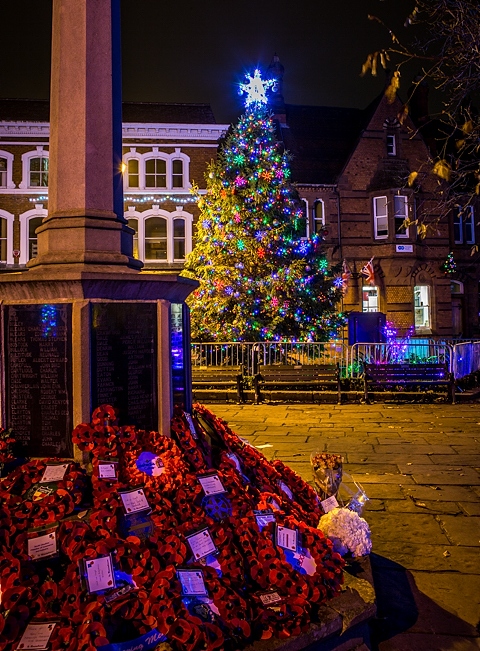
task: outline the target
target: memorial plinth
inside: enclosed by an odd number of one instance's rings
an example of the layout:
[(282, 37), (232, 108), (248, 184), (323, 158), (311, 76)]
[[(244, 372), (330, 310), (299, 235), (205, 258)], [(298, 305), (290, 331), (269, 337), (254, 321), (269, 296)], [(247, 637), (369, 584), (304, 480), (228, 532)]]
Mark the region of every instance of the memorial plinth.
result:
[[(169, 433), (173, 402), (172, 379), (176, 374), (175, 389), (176, 401), (189, 405), (188, 365), (188, 327), (184, 300), (196, 285), (194, 281), (172, 274), (138, 273), (108, 274), (71, 272), (60, 277), (50, 272), (31, 272), (0, 276), (0, 287), (4, 354), (2, 368), (3, 382), (2, 425), (12, 427), (29, 456), (72, 456), (70, 440), (73, 424), (87, 421), (95, 405), (107, 403), (117, 405), (121, 422)], [(178, 368), (178, 348), (182, 351), (180, 375)]]

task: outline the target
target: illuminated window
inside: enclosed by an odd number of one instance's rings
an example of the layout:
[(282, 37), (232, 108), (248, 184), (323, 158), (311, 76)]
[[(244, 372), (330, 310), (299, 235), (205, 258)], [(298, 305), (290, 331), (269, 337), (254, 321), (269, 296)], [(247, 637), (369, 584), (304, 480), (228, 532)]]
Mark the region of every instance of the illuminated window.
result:
[(166, 170), (167, 166), (165, 160), (158, 158), (150, 158), (145, 161), (145, 188), (167, 188), (167, 175)]
[(388, 211), (387, 196), (381, 196), (379, 197), (374, 197), (373, 201), (374, 219), (374, 227), (375, 239), (383, 239), (388, 237)]
[(325, 222), (324, 203), (322, 199), (317, 199), (314, 204), (313, 209), (313, 233), (316, 234), (320, 233), (324, 230)]
[(378, 294), (378, 287), (374, 286), (364, 286), (362, 289), (362, 312), (375, 312), (379, 311)]
[(128, 226), (134, 230), (135, 232), (133, 236), (133, 257), (139, 260), (139, 247), (138, 224), (138, 219), (128, 219)]
[(167, 220), (161, 217), (150, 217), (145, 222), (145, 259), (157, 261), (167, 260)]
[(36, 229), (41, 225), (43, 221), (43, 217), (34, 217), (29, 220), (28, 225), (28, 258), (29, 260), (37, 256), (37, 240)]
[(386, 143), (387, 155), (390, 156), (395, 156), (396, 154), (396, 136), (393, 134), (388, 134), (386, 137)]
[(415, 328), (421, 330), (431, 329), (431, 316), (430, 293), (430, 287), (427, 285), (419, 285), (414, 287), (414, 316)]
[(174, 239), (173, 237), (174, 251), (174, 260), (185, 260), (185, 220), (180, 218), (173, 220), (173, 231)]
[(139, 188), (140, 179), (139, 174), (139, 165), (140, 163), (138, 159), (132, 158), (127, 161), (127, 186), (130, 188)]
[(398, 195), (394, 195), (394, 210), (395, 230), (395, 234), (397, 238), (406, 238), (409, 234), (408, 227), (405, 226), (405, 221), (408, 217), (408, 200), (407, 196)]
[(44, 157), (36, 157), (30, 159), (29, 187), (48, 187), (48, 173), (49, 159)]
[(172, 188), (181, 188), (184, 186), (183, 173), (183, 161), (180, 159), (174, 159), (172, 162)]
[(454, 240), (456, 244), (463, 244), (461, 243), (471, 244), (475, 243), (474, 214), (473, 206), (464, 206), (466, 207), (456, 206), (454, 210)]

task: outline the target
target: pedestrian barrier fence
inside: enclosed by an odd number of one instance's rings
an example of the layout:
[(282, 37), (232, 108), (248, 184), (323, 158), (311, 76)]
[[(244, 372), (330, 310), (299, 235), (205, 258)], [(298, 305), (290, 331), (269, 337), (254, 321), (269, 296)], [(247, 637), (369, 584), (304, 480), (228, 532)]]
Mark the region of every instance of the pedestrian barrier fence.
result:
[(454, 374), (455, 379), (459, 379), (477, 371), (480, 370), (480, 342), (477, 341), (454, 344), (453, 349), (453, 361), (451, 369)]
[(191, 343), (192, 367), (227, 367), (242, 366), (244, 375), (249, 376), (255, 375), (259, 365), (291, 365), (296, 366), (312, 364), (339, 364), (342, 378), (357, 378), (363, 376), (364, 364), (408, 363), (423, 364), (432, 363), (447, 364), (455, 379), (459, 379), (480, 369), (480, 341), (472, 341), (459, 343), (431, 338), (412, 338), (406, 341), (402, 339), (387, 343), (357, 343), (351, 346), (336, 340), (325, 342), (293, 342), (289, 341), (271, 342), (219, 342)]

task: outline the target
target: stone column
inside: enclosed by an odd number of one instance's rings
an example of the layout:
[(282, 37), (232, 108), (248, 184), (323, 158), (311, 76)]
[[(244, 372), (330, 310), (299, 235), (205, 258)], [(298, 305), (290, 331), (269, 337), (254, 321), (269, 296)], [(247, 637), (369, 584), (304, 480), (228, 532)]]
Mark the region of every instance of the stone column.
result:
[(112, 265), (116, 271), (141, 268), (142, 263), (133, 259), (132, 231), (123, 217), (123, 195), (121, 165), (122, 157), (121, 127), (120, 0), (53, 0), (52, 62), (50, 130), (49, 210), (47, 218), (38, 230), (38, 256), (27, 264), (32, 268), (60, 264), (62, 268), (83, 266), (91, 270), (101, 267), (104, 272)]

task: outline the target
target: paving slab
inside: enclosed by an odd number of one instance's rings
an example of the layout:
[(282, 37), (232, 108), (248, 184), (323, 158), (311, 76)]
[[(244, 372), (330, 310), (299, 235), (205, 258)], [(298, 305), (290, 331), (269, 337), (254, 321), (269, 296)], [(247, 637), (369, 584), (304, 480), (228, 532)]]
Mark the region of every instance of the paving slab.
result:
[(368, 521), (371, 529), (373, 545), (375, 551), (375, 541), (380, 537), (384, 541), (396, 541), (401, 540), (409, 543), (450, 544), (449, 538), (444, 533), (440, 524), (433, 515), (423, 514), (410, 514), (407, 519), (404, 515), (397, 513), (389, 513), (387, 518), (384, 513), (370, 512)]
[(402, 454), (407, 454), (411, 453), (416, 455), (421, 454), (431, 455), (432, 454), (453, 454), (455, 453), (452, 446), (441, 444), (434, 445), (432, 444), (424, 444), (406, 443), (405, 441), (401, 444), (386, 444), (382, 440), (380, 444), (375, 446), (375, 452), (387, 454), (391, 453)]
[(459, 620), (464, 621), (476, 627), (480, 620), (480, 579), (478, 575), (455, 573), (437, 573), (412, 571), (417, 589), (424, 594), (428, 594), (433, 601), (446, 611), (456, 616)]
[(433, 454), (429, 456), (430, 461), (435, 464), (450, 466), (465, 466), (480, 467), (480, 454), (469, 454), (461, 453), (463, 454), (443, 455), (439, 455)]
[(378, 651), (479, 651), (480, 645), (478, 640), (471, 637), (461, 637), (453, 635), (421, 634), (405, 633), (403, 634), (397, 634), (394, 638), (381, 642), (378, 647)]
[(411, 476), (402, 474), (378, 474), (368, 473), (360, 474), (356, 473), (353, 478), (363, 484), (396, 484), (404, 486), (413, 485), (414, 482)]
[[(467, 518), (448, 515), (437, 516), (443, 530), (449, 539), (453, 544), (467, 546), (480, 547), (480, 517), (471, 517)], [(479, 552), (479, 564), (480, 562), (480, 550)], [(480, 600), (480, 590), (479, 592), (479, 602)]]
[(411, 475), (417, 484), (423, 485), (427, 484), (429, 485), (434, 484), (468, 486), (480, 485), (480, 473), (473, 468), (457, 466), (451, 467), (435, 467), (432, 465), (411, 465), (399, 464), (399, 468), (402, 473), (407, 475)]
[(403, 489), (405, 496), (411, 496), (416, 499), (423, 501), (437, 500), (440, 501), (455, 501), (478, 502), (479, 498), (474, 489), (469, 487), (449, 485), (441, 486), (437, 484), (429, 485), (407, 486)]
[(478, 549), (471, 547), (464, 547), (447, 544), (438, 545), (426, 544), (421, 544), (417, 542), (393, 541), (386, 541), (382, 539), (375, 542), (375, 566), (384, 567), (388, 569), (393, 561), (402, 567), (410, 570), (427, 571), (435, 573), (440, 572), (446, 572), (462, 574), (471, 574), (478, 575), (479, 569), (478, 565), (479, 555)]
[(386, 510), (390, 512), (403, 513), (412, 513), (443, 514), (450, 514), (454, 515), (463, 513), (462, 509), (456, 502), (426, 501), (407, 499), (403, 500), (386, 500), (385, 502)]

